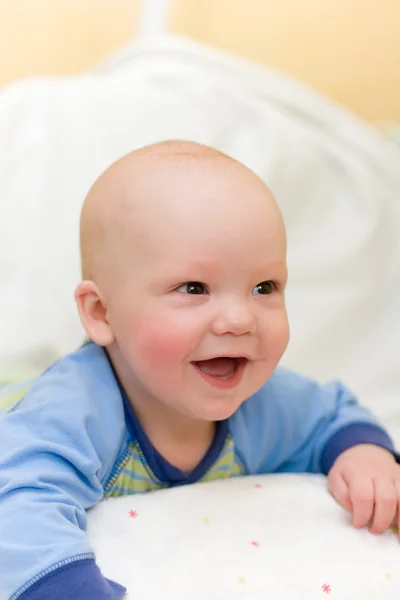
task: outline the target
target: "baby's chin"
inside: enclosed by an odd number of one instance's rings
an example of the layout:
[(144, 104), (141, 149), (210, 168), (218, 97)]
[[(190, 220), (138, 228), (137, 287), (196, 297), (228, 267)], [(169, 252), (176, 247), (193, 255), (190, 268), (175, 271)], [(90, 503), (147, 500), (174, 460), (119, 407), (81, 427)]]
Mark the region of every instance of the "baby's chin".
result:
[(222, 421), (230, 418), (240, 407), (246, 399), (244, 398), (236, 399), (238, 398), (216, 397), (218, 398), (208, 399), (205, 405), (201, 406), (197, 404), (190, 413), (191, 417), (197, 420), (212, 422)]

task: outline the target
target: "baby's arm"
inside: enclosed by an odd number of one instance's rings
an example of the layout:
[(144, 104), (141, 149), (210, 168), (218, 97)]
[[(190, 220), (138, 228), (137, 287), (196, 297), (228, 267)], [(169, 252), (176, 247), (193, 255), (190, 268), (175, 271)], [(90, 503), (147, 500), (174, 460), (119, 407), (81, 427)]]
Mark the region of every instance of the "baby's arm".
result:
[(1, 598), (17, 600), (41, 600), (46, 597), (61, 600), (116, 600), (122, 597), (125, 591), (123, 587), (104, 578), (96, 565), (94, 555), (86, 538), (86, 510), (100, 501), (103, 494), (102, 478), (111, 456), (115, 460), (120, 435), (111, 421), (119, 418), (123, 424), (123, 414), (112, 416), (101, 410), (100, 398), (97, 405), (90, 396), (91, 390), (71, 385), (71, 381), (76, 379), (75, 366), (64, 359), (60, 366), (55, 366), (31, 391), (18, 409), (0, 419), (0, 562)]
[(358, 403), (355, 397), (339, 382), (333, 382), (323, 385), (286, 369), (278, 368), (260, 391), (244, 403), (232, 420), (233, 432), (238, 450), (251, 473), (294, 472), (328, 473), (338, 456), (350, 447), (364, 443), (373, 444), (394, 452), (392, 441), (386, 432), (369, 411)]
[(359, 405), (353, 395), (339, 382), (322, 385), (284, 369), (278, 369), (259, 393), (244, 404), (234, 419), (233, 426), (237, 450), (250, 473), (291, 472), (306, 472), (323, 473), (328, 475), (329, 488), (337, 500), (347, 509), (352, 511), (355, 525), (364, 525), (374, 516), (372, 531), (381, 532), (393, 521), (400, 496), (400, 469), (391, 439), (367, 409)]

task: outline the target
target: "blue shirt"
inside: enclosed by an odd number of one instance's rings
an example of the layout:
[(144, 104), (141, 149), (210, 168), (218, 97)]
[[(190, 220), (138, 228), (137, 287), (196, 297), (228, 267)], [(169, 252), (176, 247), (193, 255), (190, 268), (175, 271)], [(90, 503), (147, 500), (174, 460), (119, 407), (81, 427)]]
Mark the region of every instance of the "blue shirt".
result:
[[(92, 342), (56, 363), (33, 383), (14, 409), (0, 419), (0, 564), (1, 598), (16, 600), (116, 600), (124, 595), (125, 587), (104, 578), (95, 563), (95, 557), (86, 537), (86, 511), (106, 496), (115, 496), (192, 483), (249, 474), (292, 472), (328, 473), (338, 455), (346, 449), (360, 443), (373, 443), (394, 452), (391, 440), (366, 409), (338, 382), (322, 385), (279, 367), (260, 390), (244, 402), (231, 418), (218, 424), (213, 442), (198, 466), (190, 473), (184, 472), (167, 462), (153, 446), (140, 424), (115, 374), (105, 351)], [(15, 396), (16, 389), (11, 386), (0, 392), (0, 403), (10, 394)]]

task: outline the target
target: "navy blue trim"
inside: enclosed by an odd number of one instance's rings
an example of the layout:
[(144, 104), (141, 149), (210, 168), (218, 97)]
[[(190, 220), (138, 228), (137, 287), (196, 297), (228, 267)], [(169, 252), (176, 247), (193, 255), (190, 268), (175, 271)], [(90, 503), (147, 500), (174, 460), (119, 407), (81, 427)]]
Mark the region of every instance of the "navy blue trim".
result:
[(396, 462), (400, 463), (400, 455), (395, 452), (392, 441), (386, 432), (376, 425), (369, 423), (354, 423), (339, 430), (327, 443), (322, 453), (321, 460), (321, 469), (324, 474), (328, 474), (336, 459), (340, 454), (350, 447), (361, 444), (373, 444), (385, 448), (394, 455)]
[(186, 484), (194, 483), (200, 480), (215, 462), (221, 453), (228, 435), (229, 426), (227, 420), (216, 422), (216, 429), (214, 437), (210, 446), (205, 455), (195, 469), (189, 473), (181, 470), (170, 463), (163, 457), (153, 445), (140, 423), (118, 377), (111, 360), (106, 351), (105, 352), (120, 390), (124, 405), (126, 424), (132, 440), (137, 441), (150, 468), (154, 474), (161, 483), (170, 485), (171, 487)]
[(28, 588), (25, 592), (18, 596), (18, 600), (120, 600), (126, 593), (126, 588), (103, 577), (93, 558), (84, 560), (77, 560), (52, 571)]

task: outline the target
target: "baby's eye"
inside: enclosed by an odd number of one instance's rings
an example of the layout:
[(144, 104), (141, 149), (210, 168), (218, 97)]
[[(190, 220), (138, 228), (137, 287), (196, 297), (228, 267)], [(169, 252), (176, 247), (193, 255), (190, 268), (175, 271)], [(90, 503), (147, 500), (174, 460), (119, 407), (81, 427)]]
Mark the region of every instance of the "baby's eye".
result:
[(202, 283), (198, 282), (189, 282), (182, 285), (177, 288), (177, 291), (188, 294), (197, 295), (202, 295), (207, 293), (206, 287)]
[(268, 295), (272, 293), (277, 290), (277, 285), (275, 282), (271, 281), (265, 281), (260, 283), (254, 288), (253, 289), (253, 293), (256, 294), (264, 295)]

